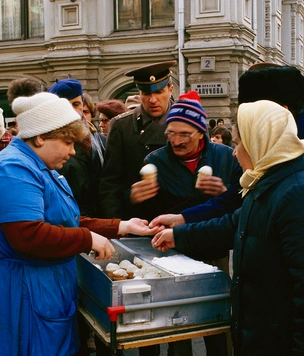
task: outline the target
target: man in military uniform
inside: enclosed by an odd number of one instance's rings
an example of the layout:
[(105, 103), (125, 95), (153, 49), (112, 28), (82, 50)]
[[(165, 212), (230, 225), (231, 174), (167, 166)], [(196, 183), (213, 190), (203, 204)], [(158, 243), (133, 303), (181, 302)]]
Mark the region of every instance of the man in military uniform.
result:
[[(139, 180), (139, 172), (142, 166), (145, 156), (156, 149), (166, 145), (166, 139), (164, 132), (166, 127), (165, 123), (172, 104), (171, 98), (173, 89), (170, 67), (175, 66), (177, 61), (168, 61), (145, 66), (125, 73), (125, 76), (134, 76), (134, 82), (138, 88), (141, 101), (141, 104), (131, 111), (122, 114), (112, 119), (107, 140), (107, 145), (103, 170), (100, 181), (100, 198), (101, 216), (104, 218), (123, 218), (127, 216), (133, 217), (138, 216), (137, 209), (137, 205), (131, 205), (129, 198), (131, 185)], [(160, 352), (159, 344), (139, 348), (140, 356), (158, 356)], [(97, 339), (97, 349), (104, 351)]]
[(139, 180), (139, 172), (142, 166), (145, 156), (156, 149), (166, 145), (166, 138), (164, 134), (166, 118), (171, 106), (171, 99), (173, 88), (170, 67), (175, 66), (177, 61), (167, 61), (145, 66), (125, 73), (125, 76), (134, 76), (134, 82), (138, 87), (141, 100), (141, 104), (132, 111), (120, 115), (112, 120), (108, 137), (104, 166), (100, 182), (101, 186), (100, 192), (101, 216), (104, 218), (124, 218), (137, 216), (137, 206), (130, 203), (129, 197), (131, 185)]

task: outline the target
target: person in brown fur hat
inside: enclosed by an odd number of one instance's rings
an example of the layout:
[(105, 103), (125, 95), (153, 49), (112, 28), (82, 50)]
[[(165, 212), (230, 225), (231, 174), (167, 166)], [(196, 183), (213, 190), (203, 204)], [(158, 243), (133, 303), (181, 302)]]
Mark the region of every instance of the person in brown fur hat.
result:
[(116, 116), (123, 113), (128, 111), (129, 110), (127, 106), (120, 100), (114, 99), (110, 99), (97, 103), (96, 107), (98, 112), (100, 113), (99, 116), (99, 125), (102, 133), (106, 136), (108, 135), (108, 131), (111, 119)]

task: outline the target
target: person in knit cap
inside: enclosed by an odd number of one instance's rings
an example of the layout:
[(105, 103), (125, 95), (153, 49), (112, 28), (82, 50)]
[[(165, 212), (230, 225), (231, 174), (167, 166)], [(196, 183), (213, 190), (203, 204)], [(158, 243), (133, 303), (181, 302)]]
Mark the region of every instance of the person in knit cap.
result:
[(111, 119), (123, 113), (128, 111), (128, 107), (120, 100), (114, 99), (111, 99), (100, 102), (97, 103), (96, 108), (99, 113), (99, 125), (101, 132), (105, 137), (106, 135), (107, 137), (111, 120)]
[(304, 225), (303, 213), (304, 203), (304, 142), (298, 138), (295, 120), (290, 111), (277, 103), (267, 100), (260, 100), (250, 103), (242, 103), (239, 107), (237, 119), (232, 122), (232, 137), (235, 144), (234, 154), (242, 167), (243, 173), (240, 181), (242, 188), (243, 202), (242, 207), (232, 214), (227, 214), (220, 218), (192, 224), (185, 224), (164, 230), (156, 235), (152, 240), (153, 246), (163, 251), (173, 248), (179, 252), (188, 254), (192, 249), (209, 258), (221, 246), (233, 249), (233, 273), (231, 293), (232, 313), (231, 330), (235, 356), (256, 355), (274, 355), (279, 356), (304, 354), (304, 330), (303, 326), (304, 292), (304, 241), (303, 237)]
[(82, 215), (94, 217), (101, 217), (98, 208), (98, 198), (99, 188), (98, 183), (104, 161), (104, 156), (105, 148), (100, 134), (92, 123), (85, 120), (83, 113), (83, 93), (82, 84), (76, 79), (70, 78), (57, 81), (49, 88), (48, 92), (53, 93), (60, 97), (68, 100), (74, 109), (81, 117), (88, 127), (89, 131), (87, 136), (83, 141), (75, 143), (75, 149), (76, 153), (59, 171), (67, 180), (78, 203)]
[(16, 115), (19, 127), (19, 134), (6, 149), (0, 152), (0, 187), (3, 192), (11, 187), (9, 198), (0, 203), (0, 272), (1, 276), (0, 291), (1, 295), (0, 312), (0, 342), (2, 355), (55, 355), (60, 356), (75, 355), (79, 346), (76, 323), (76, 315), (78, 296), (78, 284), (74, 256), (84, 252), (97, 251), (96, 260), (109, 259), (115, 250), (108, 238), (115, 238), (119, 235), (128, 233), (147, 235), (151, 230), (144, 221), (137, 219), (123, 222), (119, 219), (105, 220), (82, 217), (77, 203), (65, 178), (57, 172), (71, 156), (75, 155), (74, 142), (81, 140), (87, 135), (88, 129), (67, 99), (61, 98), (51, 93), (41, 93), (28, 97), (19, 97), (13, 101), (12, 108)]
[[(166, 131), (167, 143), (165, 147), (156, 150), (145, 157), (144, 164), (150, 163), (157, 166), (157, 184), (149, 181), (140, 180), (131, 186), (130, 201), (138, 206), (143, 214), (141, 203), (146, 202), (147, 214), (145, 218), (150, 219), (168, 211), (175, 213), (209, 199), (218, 196), (227, 191), (233, 181), (239, 177), (240, 169), (238, 163), (232, 156), (232, 148), (212, 144), (206, 135), (207, 126), (206, 122), (207, 114), (200, 103), (200, 98), (195, 90), (179, 96), (177, 101), (172, 105), (166, 121)], [(213, 171), (213, 176), (202, 178), (196, 185), (197, 172), (204, 165), (210, 166)], [(166, 198), (160, 205), (158, 201), (162, 196)], [(151, 198), (157, 198), (154, 205)]]
[[(207, 114), (200, 103), (200, 98), (195, 90), (179, 96), (177, 101), (173, 104), (167, 117), (165, 134), (167, 138), (167, 145), (145, 156), (144, 164), (154, 164), (157, 169), (157, 182), (146, 180), (140, 180), (131, 186), (130, 201), (137, 206), (140, 216), (145, 219), (150, 220), (162, 214), (180, 214), (183, 210), (199, 204), (205, 203), (211, 216), (218, 216), (226, 212), (235, 210), (241, 203), (241, 199), (238, 193), (240, 189), (239, 180), (241, 173), (241, 169), (237, 161), (232, 155), (233, 150), (229, 146), (215, 144), (209, 141), (206, 122)], [(207, 337), (205, 343), (210, 355), (227, 355), (226, 339), (225, 335)], [(215, 265), (228, 272), (228, 257), (218, 260), (205, 262)], [(197, 183), (198, 171), (206, 165), (212, 168), (213, 175), (200, 178)], [(188, 342), (178, 343), (170, 344), (176, 351), (181, 349), (181, 345)], [(184, 354), (191, 355), (189, 348)], [(229, 251), (225, 250), (227, 257)], [(196, 258), (195, 253), (191, 257)], [(188, 344), (191, 349), (191, 343)]]

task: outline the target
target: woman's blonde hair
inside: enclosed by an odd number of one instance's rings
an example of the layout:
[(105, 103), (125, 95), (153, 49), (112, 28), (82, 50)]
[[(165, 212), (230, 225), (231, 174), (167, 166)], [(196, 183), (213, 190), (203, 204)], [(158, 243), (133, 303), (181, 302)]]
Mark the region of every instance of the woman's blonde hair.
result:
[[(44, 139), (48, 139), (52, 140), (57, 139), (64, 139), (71, 140), (75, 142), (79, 142), (84, 140), (84, 139), (90, 132), (85, 122), (79, 119), (74, 121), (69, 124), (62, 127), (46, 133), (39, 135)], [(32, 138), (26, 139), (31, 141), (31, 142), (35, 141), (33, 136)]]

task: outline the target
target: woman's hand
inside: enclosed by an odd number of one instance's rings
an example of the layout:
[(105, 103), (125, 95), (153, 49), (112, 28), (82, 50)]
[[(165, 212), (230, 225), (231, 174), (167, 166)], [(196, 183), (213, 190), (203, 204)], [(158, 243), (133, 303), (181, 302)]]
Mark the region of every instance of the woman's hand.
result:
[(164, 252), (170, 248), (174, 248), (175, 246), (174, 238), (173, 229), (166, 229), (162, 231), (158, 233), (157, 233), (151, 241), (152, 246), (157, 249), (163, 252)]
[(110, 258), (115, 251), (114, 247), (113, 246), (107, 238), (91, 231), (92, 241), (92, 250), (96, 251), (96, 255), (95, 259), (98, 260), (103, 260), (110, 259)]
[(149, 226), (151, 229), (157, 226), (164, 226), (167, 228), (172, 228), (179, 225), (185, 224), (185, 220), (182, 214), (168, 214), (164, 215), (161, 215), (153, 219), (149, 224)]
[(165, 227), (163, 226), (155, 226), (154, 228), (150, 228), (147, 220), (143, 220), (138, 218), (132, 218), (129, 220), (120, 222), (119, 227), (118, 234), (121, 235), (125, 235), (129, 233), (134, 235), (145, 236), (155, 235), (158, 232), (162, 231)]

